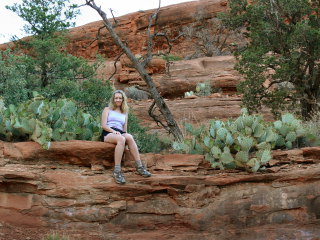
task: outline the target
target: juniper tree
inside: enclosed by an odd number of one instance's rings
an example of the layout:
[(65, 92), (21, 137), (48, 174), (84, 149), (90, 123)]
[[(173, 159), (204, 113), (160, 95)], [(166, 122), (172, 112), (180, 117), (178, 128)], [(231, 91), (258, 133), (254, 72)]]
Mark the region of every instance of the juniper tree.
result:
[(13, 11), (25, 21), (24, 31), (33, 37), (25, 41), (20, 40), (15, 43), (23, 48), (29, 57), (26, 63), (28, 67), (29, 77), (28, 81), (31, 88), (39, 87), (44, 88), (55, 81), (62, 79), (66, 79), (72, 81), (78, 80), (79, 78), (84, 79), (93, 75), (94, 69), (88, 65), (86, 61), (71, 55), (67, 53), (65, 49), (67, 42), (66, 32), (68, 28), (74, 26), (74, 20), (79, 12), (76, 5), (70, 4), (70, 0), (22, 0), (21, 4), (16, 3), (11, 6), (6, 6), (6, 8)]
[(247, 0), (229, 0), (230, 11), (222, 15), (223, 20), (231, 28), (244, 27), (244, 33), (248, 42), (244, 47), (238, 50), (236, 55), (239, 61), (236, 68), (244, 77), (244, 81), (239, 84), (238, 89), (243, 95), (243, 103), (250, 110), (259, 110), (263, 104), (271, 108), (275, 115), (283, 110), (297, 111), (305, 118), (309, 118), (313, 112), (319, 110), (320, 84), (320, 2), (315, 0), (253, 0), (249, 5)]

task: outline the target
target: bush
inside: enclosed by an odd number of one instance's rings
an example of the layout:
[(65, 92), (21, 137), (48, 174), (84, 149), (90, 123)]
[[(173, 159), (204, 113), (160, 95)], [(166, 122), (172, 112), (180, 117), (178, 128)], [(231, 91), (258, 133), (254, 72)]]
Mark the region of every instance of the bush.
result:
[(61, 236), (57, 233), (53, 233), (51, 234), (50, 234), (46, 236), (43, 238), (41, 239), (44, 240), (69, 240), (71, 239), (67, 236)]
[(167, 61), (179, 61), (184, 59), (180, 56), (177, 56), (169, 54), (170, 55), (166, 55), (162, 56), (163, 59)]
[(94, 116), (100, 115), (103, 108), (107, 105), (112, 94), (113, 90), (109, 82), (104, 82), (98, 79), (87, 79), (79, 83), (73, 81), (65, 78), (59, 79), (42, 90), (40, 88), (38, 92), (46, 98), (51, 99), (56, 99), (63, 98), (74, 99), (77, 103), (77, 105)]
[(85, 80), (80, 84), (79, 88), (80, 90), (74, 95), (76, 96), (69, 96), (69, 97), (74, 99), (79, 103), (81, 107), (92, 115), (95, 116), (101, 115), (101, 112), (106, 105), (108, 105), (109, 101), (111, 98), (113, 91), (113, 89), (109, 82), (104, 82), (98, 79), (87, 79), (89, 80)]
[(197, 83), (196, 87), (195, 92), (193, 91), (185, 92), (185, 97), (196, 95), (197, 96), (209, 96), (211, 93), (216, 92), (217, 92), (222, 89), (213, 88), (215, 89), (213, 89), (209, 81), (205, 81), (207, 82), (203, 82)]
[(8, 104), (15, 104), (19, 103), (28, 99), (28, 94), (29, 92), (27, 88), (27, 83), (25, 79), (26, 74), (26, 67), (23, 62), (23, 56), (14, 56), (10, 50), (7, 50), (0, 52), (0, 96), (2, 96), (5, 103)]
[(147, 129), (143, 127), (139, 124), (139, 120), (131, 113), (129, 113), (128, 120), (128, 132), (133, 135), (136, 142), (141, 153), (146, 153), (150, 152), (157, 153), (161, 151), (162, 149), (162, 145), (157, 135), (158, 134), (149, 134), (147, 133)]
[(212, 89), (209, 81), (207, 81), (203, 83), (198, 83), (196, 87), (196, 93), (194, 93), (198, 96), (208, 96), (212, 93)]
[(303, 123), (303, 125), (306, 130), (307, 134), (306, 135), (306, 145), (315, 146), (320, 146), (320, 112), (317, 112), (313, 114), (310, 120)]

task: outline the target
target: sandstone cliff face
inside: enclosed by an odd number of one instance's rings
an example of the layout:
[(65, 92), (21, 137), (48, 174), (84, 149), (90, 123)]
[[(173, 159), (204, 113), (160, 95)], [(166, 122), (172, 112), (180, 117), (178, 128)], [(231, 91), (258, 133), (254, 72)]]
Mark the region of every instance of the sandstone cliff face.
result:
[[(133, 162), (126, 160), (124, 170), (127, 181), (127, 185), (117, 185), (111, 177), (113, 146), (105, 143), (78, 141), (65, 142), (54, 143), (52, 149), (45, 153), (36, 143), (0, 143), (0, 223), (24, 226), (76, 229), (87, 229), (87, 235), (78, 238), (83, 239), (94, 232), (97, 240), (99, 236), (113, 236), (117, 239), (152, 239), (162, 232), (160, 239), (195, 239), (223, 239), (227, 238), (252, 239), (316, 239), (320, 233), (320, 190), (319, 186), (320, 172), (320, 148), (314, 148), (286, 151), (275, 151), (268, 170), (264, 173), (250, 174), (238, 171), (219, 171), (211, 169), (200, 155), (175, 155), (145, 154), (141, 158), (153, 174), (151, 178), (146, 179), (134, 174)], [(104, 165), (107, 169), (97, 174), (89, 168), (92, 163)]]
[[(217, 13), (221, 12), (226, 10), (226, 0), (204, 0), (202, 1), (196, 1), (173, 5), (161, 8), (158, 15), (157, 25), (153, 27), (158, 31), (167, 33), (173, 39), (178, 36), (183, 26), (187, 25), (195, 21), (194, 15), (196, 11), (201, 11), (203, 15), (207, 18), (215, 17)], [(98, 53), (107, 58), (113, 58), (119, 55), (120, 52), (118, 48), (114, 43), (108, 32), (104, 29), (102, 30), (99, 38), (97, 40), (97, 36), (99, 28), (104, 26), (102, 21), (97, 21), (75, 28), (71, 29), (70, 36), (70, 42), (69, 51), (76, 55), (89, 59), (95, 58), (96, 54)], [(140, 54), (145, 52), (147, 44), (146, 42), (147, 30), (149, 23), (149, 18), (154, 12), (154, 10), (149, 10), (128, 14), (117, 18), (117, 32), (122, 39), (126, 39), (128, 46), (132, 50), (134, 54)], [(190, 44), (179, 39), (174, 45), (171, 53), (186, 56), (190, 51)], [(155, 45), (155, 52), (165, 50), (169, 48), (164, 39), (159, 39)], [(102, 9), (107, 13), (108, 9)]]

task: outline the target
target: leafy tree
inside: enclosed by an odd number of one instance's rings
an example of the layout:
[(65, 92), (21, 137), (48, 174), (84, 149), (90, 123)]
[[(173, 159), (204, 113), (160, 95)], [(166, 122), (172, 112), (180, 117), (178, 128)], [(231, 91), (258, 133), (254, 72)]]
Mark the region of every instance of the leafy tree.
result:
[(25, 80), (26, 71), (26, 67), (23, 61), (25, 56), (17, 56), (13, 54), (11, 50), (7, 50), (0, 53), (0, 96), (2, 96), (6, 104), (11, 104), (16, 102), (20, 102), (24, 101), (28, 99), (28, 91), (26, 87), (27, 84)]
[[(74, 26), (73, 20), (79, 12), (76, 5), (70, 4), (70, 1), (36, 0), (23, 0), (21, 4), (16, 4), (6, 7), (16, 13), (28, 23), (24, 27), (25, 32), (33, 36), (26, 41), (20, 40), (15, 42), (26, 54), (21, 61), (24, 66), (25, 71), (21, 76), (24, 81), (25, 92), (29, 93), (29, 99), (32, 91), (36, 91), (50, 99), (56, 99), (65, 97), (77, 100), (80, 105), (92, 113), (99, 112), (106, 103), (110, 96), (112, 90), (109, 84), (101, 81), (95, 78), (95, 73), (101, 62), (101, 58), (97, 57), (98, 60), (93, 64), (89, 64), (87, 60), (79, 58), (67, 53), (65, 47), (67, 44), (67, 28)], [(17, 98), (16, 103), (22, 102), (23, 98)], [(16, 84), (15, 80), (11, 79), (11, 84)]]
[(94, 75), (95, 71), (95, 66), (89, 65), (87, 61), (71, 55), (66, 52), (65, 47), (67, 43), (66, 33), (68, 28), (74, 26), (73, 20), (79, 12), (76, 5), (70, 4), (70, 0), (59, 0), (55, 1), (51, 0), (23, 0), (21, 4), (15, 4), (12, 6), (6, 6), (6, 8), (13, 11), (29, 24), (24, 25), (25, 33), (33, 35), (31, 39), (26, 41), (18, 41), (19, 46), (23, 48), (30, 58), (26, 62), (29, 74), (27, 80), (30, 87), (43, 89), (56, 81), (63, 79), (67, 79), (71, 81), (86, 79)]
[(320, 2), (313, 0), (252, 0), (250, 5), (247, 0), (229, 0), (230, 11), (222, 16), (223, 21), (231, 28), (245, 27), (245, 35), (248, 41), (246, 46), (238, 50), (237, 55), (239, 62), (237, 66), (237, 70), (244, 75), (245, 80), (239, 85), (239, 90), (243, 95), (243, 103), (248, 109), (252, 111), (260, 109), (263, 104), (272, 108), (275, 115), (283, 110), (296, 110), (305, 118), (309, 118), (313, 112), (319, 110), (320, 86)]

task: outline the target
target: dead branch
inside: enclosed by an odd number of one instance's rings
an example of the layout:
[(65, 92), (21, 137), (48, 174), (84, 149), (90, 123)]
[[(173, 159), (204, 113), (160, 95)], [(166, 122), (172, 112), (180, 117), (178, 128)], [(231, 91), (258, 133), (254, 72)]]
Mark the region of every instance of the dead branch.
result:
[(159, 5), (157, 9), (151, 17), (150, 16), (149, 23), (147, 33), (148, 38), (147, 43), (147, 54), (145, 59), (142, 63), (143, 66), (146, 67), (152, 59), (153, 55), (152, 56), (153, 42), (154, 34), (151, 34), (151, 29), (153, 21), (155, 26), (156, 23), (158, 14), (160, 10), (160, 5), (161, 1), (159, 0)]
[(117, 70), (117, 65), (116, 67), (117, 62), (121, 59), (119, 58), (124, 54), (123, 50), (115, 60), (114, 63), (114, 71), (111, 75), (107, 80), (108, 81), (110, 81), (112, 77), (116, 74)]
[(137, 59), (128, 47), (127, 47), (114, 30), (104, 11), (95, 4), (94, 0), (86, 0), (86, 4), (98, 12), (104, 22), (106, 27), (117, 46), (122, 49), (132, 63), (134, 68), (135, 68), (142, 78), (146, 83), (149, 89), (151, 95), (153, 99), (159, 110), (165, 119), (167, 124), (166, 130), (169, 129), (169, 132), (173, 135), (176, 140), (182, 140), (183, 136), (181, 131), (178, 125), (174, 119), (172, 114), (170, 110), (165, 102), (163, 98), (158, 91), (151, 77), (147, 72), (145, 68), (141, 62)]
[(98, 28), (98, 32), (95, 39), (94, 39), (86, 46), (84, 47), (87, 48), (88, 47), (96, 41), (99, 41), (100, 39), (101, 34), (100, 36), (100, 34), (101, 30), (105, 28), (105, 26), (100, 27)]
[(157, 126), (161, 126), (160, 125), (166, 130), (170, 133), (170, 128), (160, 120), (160, 116), (162, 115), (159, 116), (155, 114), (154, 113), (154, 112), (156, 108), (156, 104), (155, 106), (156, 102), (154, 100), (153, 102), (150, 106), (148, 110), (148, 113), (151, 118), (156, 122)]
[(113, 13), (113, 11), (110, 7), (109, 10), (110, 10), (113, 20), (114, 20), (114, 24), (113, 27), (114, 27), (118, 26), (118, 22), (115, 17)]

